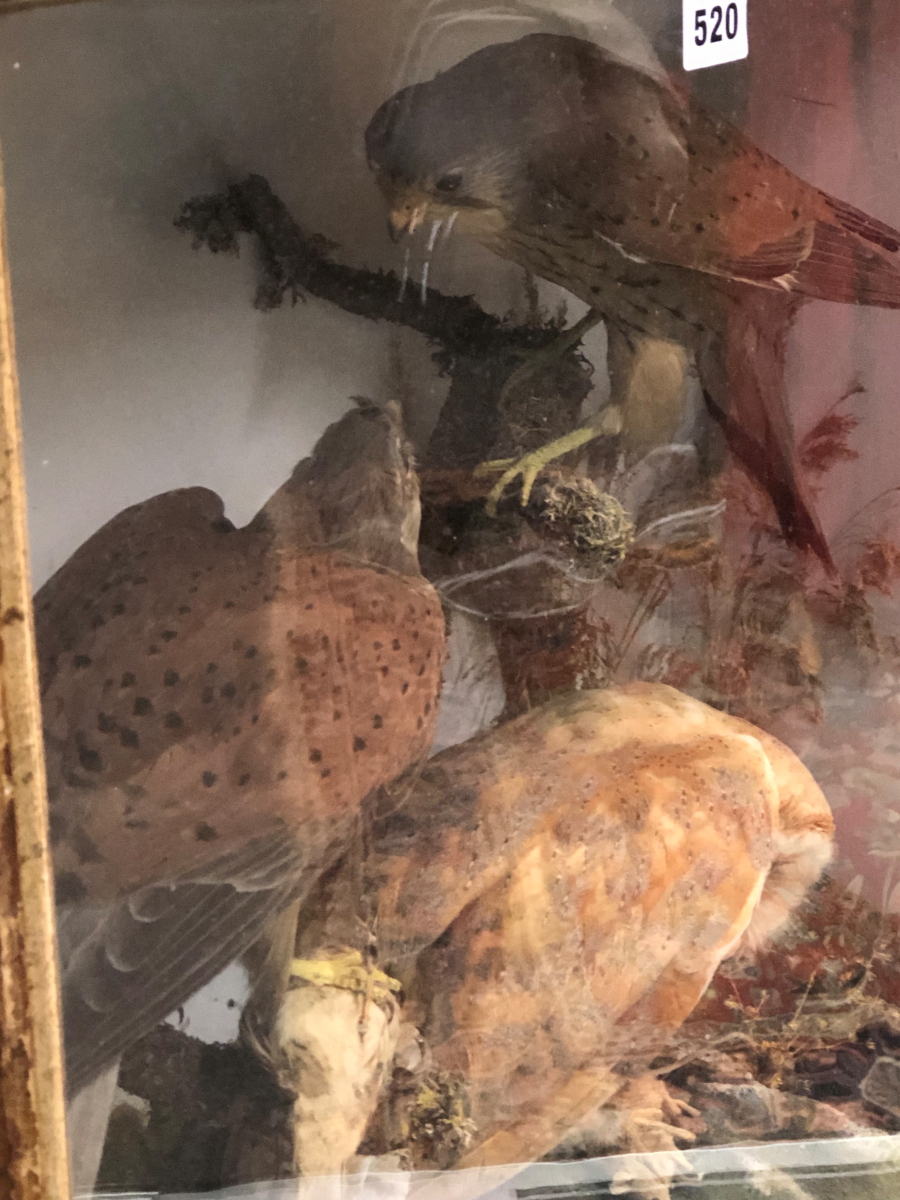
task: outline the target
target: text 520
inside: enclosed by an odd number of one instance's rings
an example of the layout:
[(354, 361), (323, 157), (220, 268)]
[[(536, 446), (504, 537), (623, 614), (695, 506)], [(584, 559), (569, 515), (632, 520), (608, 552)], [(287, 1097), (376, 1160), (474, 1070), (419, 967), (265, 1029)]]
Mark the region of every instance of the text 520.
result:
[(703, 9), (696, 10), (695, 15), (694, 42), (699, 47), (719, 43), (725, 40), (732, 41), (737, 38), (739, 31), (739, 12), (737, 3), (731, 2), (724, 5), (713, 5), (709, 10)]

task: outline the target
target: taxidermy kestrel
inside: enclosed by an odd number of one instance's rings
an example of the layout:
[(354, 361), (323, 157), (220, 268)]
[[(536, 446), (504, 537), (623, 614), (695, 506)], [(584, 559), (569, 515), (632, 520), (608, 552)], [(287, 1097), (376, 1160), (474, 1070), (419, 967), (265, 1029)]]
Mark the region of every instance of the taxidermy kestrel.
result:
[[(499, 255), (569, 290), (605, 318), (617, 361), (630, 358), (634, 376), (647, 342), (664, 340), (694, 358), (710, 412), (722, 426), (731, 450), (770, 495), (787, 539), (831, 561), (796, 466), (791, 427), (783, 395), (783, 339), (800, 301), (811, 298), (892, 308), (900, 306), (900, 232), (804, 182), (721, 118), (707, 111), (674, 81), (646, 74), (586, 40), (540, 33), (481, 49), (431, 81), (404, 88), (378, 109), (366, 132), (367, 157), (389, 206), (391, 227), (398, 233), (450, 221)], [(537, 452), (525, 482), (548, 459), (597, 435), (596, 426)], [(629, 372), (625, 370), (617, 400), (653, 408), (640, 388), (629, 398)], [(660, 436), (669, 441), (677, 423), (663, 406), (656, 420), (670, 424)]]
[[(75, 941), (64, 964), (63, 988), (68, 1088), (76, 1093), (133, 1042), (247, 948), (267, 920), (308, 889), (322, 869), (342, 853), (362, 798), (424, 756), (432, 739), (443, 658), (444, 624), (440, 603), (418, 568), (419, 489), (397, 406), (362, 403), (325, 432), (314, 450), (248, 525), (238, 530), (224, 517), (220, 497), (198, 488), (170, 492), (125, 510), (85, 543), (41, 589), (35, 600), (57, 895), (64, 941)], [(83, 926), (80, 939), (67, 936), (73, 924)]]
[[(433, 757), (413, 781), (403, 780), (380, 794), (364, 872), (376, 914), (380, 970), (370, 990), (384, 997), (369, 1047), (355, 1036), (366, 1006), (365, 988), (333, 978), (338, 945), (353, 927), (358, 875), (352, 866), (309, 901), (297, 927), (302, 958), (274, 1028), (273, 1054), (281, 1082), (297, 1093), (297, 1144), (319, 1170), (338, 1171), (354, 1149), (375, 1101), (368, 1083), (385, 1071), (374, 1040), (398, 1033), (385, 982), (404, 991), (401, 1020), (420, 1031), (433, 1073), (410, 1090), (443, 1088), (466, 1105), (463, 1122), (445, 1112), (445, 1145), (408, 1145), (415, 1112), (369, 1125), (380, 1152), (407, 1148), (420, 1168), (533, 1162), (547, 1154), (657, 1055), (697, 1003), (723, 958), (741, 951), (752, 953), (785, 923), (831, 857), (833, 823), (827, 802), (809, 772), (790, 750), (759, 729), (664, 685), (636, 684), (567, 695)], [(341, 1021), (347, 1046), (360, 1044), (349, 1080), (349, 1057), (335, 1053)]]

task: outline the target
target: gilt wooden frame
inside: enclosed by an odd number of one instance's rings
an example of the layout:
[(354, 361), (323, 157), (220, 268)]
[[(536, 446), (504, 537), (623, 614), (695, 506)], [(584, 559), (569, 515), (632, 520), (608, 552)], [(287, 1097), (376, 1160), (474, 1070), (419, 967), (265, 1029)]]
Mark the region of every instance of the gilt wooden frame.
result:
[(5, 231), (5, 191), (0, 167), (0, 750), (0, 1082), (0, 1200), (65, 1200), (70, 1194), (66, 1137), (58, 971), (40, 703), (28, 557), (25, 494), (9, 264)]

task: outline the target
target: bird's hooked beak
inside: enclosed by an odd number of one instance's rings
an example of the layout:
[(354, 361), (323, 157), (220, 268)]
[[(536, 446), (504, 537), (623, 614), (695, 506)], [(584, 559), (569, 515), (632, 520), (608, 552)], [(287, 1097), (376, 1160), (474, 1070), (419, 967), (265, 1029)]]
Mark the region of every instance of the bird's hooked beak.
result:
[(425, 213), (426, 206), (423, 204), (410, 212), (405, 207), (391, 210), (388, 219), (388, 232), (392, 242), (397, 243), (402, 237), (413, 234), (422, 223)]
[(389, 210), (388, 223), (388, 232), (391, 239), (395, 243), (405, 236), (412, 235), (421, 226), (427, 215), (431, 199), (422, 192), (405, 189), (386, 195)]

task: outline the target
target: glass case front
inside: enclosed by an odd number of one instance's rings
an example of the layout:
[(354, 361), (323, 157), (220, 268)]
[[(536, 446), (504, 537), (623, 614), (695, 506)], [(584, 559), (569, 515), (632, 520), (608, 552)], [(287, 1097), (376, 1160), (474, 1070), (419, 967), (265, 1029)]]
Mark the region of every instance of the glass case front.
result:
[(77, 1193), (484, 1197), (610, 1195), (829, 1198), (894, 1194), (900, 1111), (900, 648), (895, 369), (900, 363), (899, 13), (889, 0), (749, 0), (749, 57), (688, 73), (682, 67), (684, 9), (695, 40), (738, 38), (745, 8), (683, 0), (267, 0), (99, 1), (0, 10), (0, 113), (21, 385), (66, 1046), (70, 1154)]

